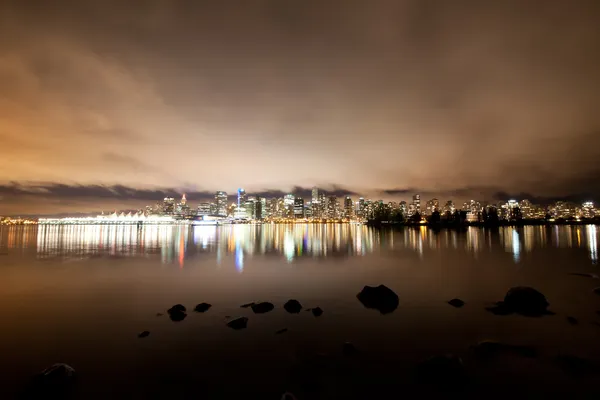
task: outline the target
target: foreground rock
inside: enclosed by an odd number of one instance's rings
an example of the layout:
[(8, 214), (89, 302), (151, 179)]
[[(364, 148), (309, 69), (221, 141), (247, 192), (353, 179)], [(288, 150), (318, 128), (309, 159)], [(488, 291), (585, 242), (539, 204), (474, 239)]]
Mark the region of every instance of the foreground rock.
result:
[(260, 314), (269, 312), (273, 310), (275, 306), (271, 303), (267, 302), (260, 302), (262, 303), (257, 303), (253, 304), (250, 306), (252, 310), (255, 314)]
[(315, 307), (310, 309), (312, 313), (315, 317), (319, 317), (323, 314), (323, 310), (319, 307)]
[(148, 336), (149, 336), (150, 332), (148, 331), (144, 331), (138, 334), (138, 338), (144, 338)]
[(284, 304), (284, 309), (289, 313), (298, 313), (302, 310), (302, 306), (300, 302), (294, 299), (291, 299)]
[(240, 306), (242, 308), (248, 308), (254, 305), (256, 303), (252, 302), (251, 303), (247, 303)]
[(343, 344), (342, 351), (345, 356), (353, 356), (358, 354), (359, 352), (357, 348), (350, 342), (346, 342)]
[(448, 304), (454, 307), (458, 308), (463, 307), (465, 303), (463, 300), (457, 298), (451, 299), (453, 300), (448, 301)]
[(452, 355), (444, 355), (442, 356), (434, 356), (422, 363), (417, 368), (417, 379), (420, 383), (440, 389), (446, 390), (459, 389), (465, 385), (466, 381), (466, 372), (462, 361), (458, 356)]
[(57, 363), (45, 369), (41, 373), (34, 377), (30, 385), (25, 390), (25, 398), (45, 399), (48, 398), (66, 398), (72, 390), (75, 382), (76, 374), (74, 368), (67, 364), (61, 363)]
[(479, 358), (490, 358), (495, 357), (501, 354), (514, 354), (525, 357), (532, 358), (537, 357), (537, 350), (532, 346), (514, 345), (488, 340), (477, 343), (477, 345), (470, 347)]
[(560, 355), (555, 357), (554, 361), (557, 363), (560, 368), (570, 375), (576, 377), (580, 377), (594, 373), (597, 373), (599, 370), (598, 366), (588, 359), (579, 357), (571, 355)]
[(244, 329), (247, 327), (248, 319), (247, 317), (239, 317), (227, 323), (227, 326), (235, 330), (239, 330)]
[(211, 304), (207, 303), (201, 303), (197, 305), (196, 306), (194, 310), (196, 312), (203, 313), (209, 310), (212, 306)]
[(399, 299), (396, 293), (384, 285), (380, 285), (376, 287), (366, 286), (357, 295), (358, 300), (367, 308), (376, 309), (382, 314), (387, 314), (393, 312), (398, 307)]
[(485, 308), (496, 315), (507, 315), (515, 313), (526, 316), (535, 317), (551, 314), (554, 314), (547, 310), (549, 304), (544, 295), (540, 292), (530, 287), (512, 287), (506, 294), (504, 300), (499, 302), (493, 307)]
[(186, 309), (183, 305), (179, 304), (176, 304), (168, 310), (168, 313), (171, 320), (177, 322), (181, 321), (185, 319), (187, 315), (186, 313)]
[(288, 330), (287, 328), (283, 328), (281, 329), (277, 331), (276, 330), (276, 334), (281, 334), (287, 332)]

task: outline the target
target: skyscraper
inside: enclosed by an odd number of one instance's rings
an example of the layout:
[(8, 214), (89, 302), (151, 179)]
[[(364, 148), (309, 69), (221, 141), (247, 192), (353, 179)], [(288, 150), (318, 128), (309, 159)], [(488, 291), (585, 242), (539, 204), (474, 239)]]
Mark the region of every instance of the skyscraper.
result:
[(366, 217), (365, 203), (365, 199), (362, 197), (360, 197), (358, 203), (357, 211), (357, 215), (359, 218), (363, 218)]
[(319, 193), (319, 189), (317, 187), (313, 187), (312, 190), (311, 205), (313, 218), (320, 218), (321, 216), (321, 205)]
[(344, 218), (350, 219), (352, 217), (353, 213), (353, 204), (352, 200), (350, 196), (346, 196), (344, 202)]
[(327, 218), (331, 219), (335, 219), (339, 217), (339, 205), (338, 200), (336, 196), (329, 196), (327, 202), (327, 211), (326, 209)]
[(419, 194), (415, 194), (414, 196), (413, 194), (413, 201), (412, 203), (414, 207), (415, 211), (421, 213), (421, 207), (420, 196)]
[(239, 188), (237, 192), (237, 207), (238, 209), (243, 208), (247, 199), (245, 190), (243, 188)]
[(304, 199), (297, 196), (294, 200), (294, 218), (299, 219), (305, 218), (304, 217)]
[(174, 198), (170, 197), (166, 197), (163, 201), (163, 205), (162, 210), (163, 214), (169, 215), (173, 215), (175, 210), (174, 211), (175, 202)]
[(283, 205), (284, 203), (284, 217), (290, 218), (293, 217), (294, 209), (293, 211), (295, 200), (295, 196), (292, 194), (287, 194), (284, 198)]
[(220, 216), (227, 216), (227, 208), (228, 196), (226, 192), (222, 191), (217, 191), (215, 194), (216, 214)]
[(197, 215), (200, 216), (209, 215), (211, 211), (210, 203), (206, 202), (202, 202), (201, 204), (200, 202), (197, 208)]

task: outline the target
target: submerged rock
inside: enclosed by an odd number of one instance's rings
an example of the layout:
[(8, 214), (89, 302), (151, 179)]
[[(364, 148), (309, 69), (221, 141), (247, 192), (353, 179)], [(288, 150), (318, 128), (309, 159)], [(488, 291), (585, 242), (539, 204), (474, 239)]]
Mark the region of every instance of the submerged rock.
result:
[(165, 315), (162, 313), (156, 313), (156, 316), (159, 317)]
[(359, 353), (358, 349), (350, 342), (348, 341), (343, 344), (342, 351), (345, 356), (351, 356), (355, 355)]
[(471, 347), (476, 355), (481, 358), (488, 358), (497, 356), (497, 355), (510, 353), (519, 355), (524, 357), (533, 358), (537, 357), (537, 351), (533, 346), (514, 345), (488, 340), (477, 343), (479, 344)]
[(240, 306), (242, 308), (248, 308), (254, 305), (256, 303), (252, 302), (251, 303), (247, 303)]
[(567, 316), (566, 319), (571, 325), (576, 325), (578, 324), (578, 320), (574, 317), (570, 316)]
[(463, 300), (456, 298), (453, 299), (447, 302), (448, 304), (453, 306), (454, 307), (458, 308), (463, 307), (465, 303)]
[(228, 322), (227, 326), (235, 330), (239, 330), (244, 329), (247, 327), (248, 319), (247, 317), (240, 317), (235, 319)]
[(380, 285), (376, 287), (366, 286), (357, 295), (358, 300), (367, 308), (376, 309), (382, 314), (387, 314), (393, 312), (398, 307), (399, 299), (396, 293), (384, 285)]
[(314, 307), (316, 308), (312, 308), (311, 311), (314, 316), (317, 317), (321, 316), (323, 314), (323, 310), (319, 307)]
[(211, 304), (207, 303), (200, 303), (199, 305), (198, 303), (193, 311), (203, 313), (209, 310), (212, 306)]
[(549, 304), (544, 295), (540, 292), (530, 287), (512, 287), (506, 294), (504, 300), (499, 302), (493, 307), (485, 308), (496, 315), (506, 315), (515, 313), (527, 316), (535, 317), (550, 314), (554, 314), (547, 310)]
[(257, 303), (253, 304), (250, 306), (252, 310), (255, 314), (260, 314), (269, 312), (273, 310), (275, 306), (271, 303), (267, 302), (260, 302), (262, 303)]
[(466, 372), (462, 361), (458, 356), (452, 355), (433, 356), (421, 364), (417, 368), (417, 380), (421, 383), (443, 389), (460, 389), (466, 382)]
[(144, 331), (138, 334), (139, 339), (140, 338), (144, 338), (148, 336), (149, 336), (150, 332), (148, 331)]
[(75, 369), (69, 365), (64, 363), (56, 363), (42, 371), (41, 373), (35, 376), (31, 382), (25, 389), (24, 398), (44, 399), (49, 398), (66, 398), (74, 385), (76, 376)]
[(300, 302), (294, 299), (292, 299), (287, 301), (284, 305), (284, 309), (289, 313), (298, 313), (302, 310), (302, 306)]
[(168, 313), (171, 320), (177, 322), (184, 320), (187, 316), (186, 311), (185, 313), (186, 309), (183, 305), (179, 304), (176, 304), (168, 310)]
[(569, 273), (569, 275), (585, 277), (596, 279), (600, 278), (599, 277), (597, 274), (589, 273)]
[(277, 331), (276, 330), (276, 334), (281, 334), (287, 332), (288, 330), (287, 328), (283, 328), (281, 329)]

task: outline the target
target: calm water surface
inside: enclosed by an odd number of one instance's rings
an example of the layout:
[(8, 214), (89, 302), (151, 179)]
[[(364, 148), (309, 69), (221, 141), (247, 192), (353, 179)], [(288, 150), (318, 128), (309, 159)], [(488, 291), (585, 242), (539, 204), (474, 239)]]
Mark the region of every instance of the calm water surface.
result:
[[(243, 225), (216, 227), (152, 226), (49, 226), (0, 228), (0, 352), (2, 356), (0, 398), (12, 398), (31, 375), (56, 362), (66, 362), (80, 372), (76, 398), (276, 398), (289, 389), (304, 399), (369, 398), (373, 387), (408, 391), (415, 363), (434, 354), (455, 353), (462, 357), (474, 382), (471, 397), (479, 399), (484, 389), (488, 398), (502, 397), (518, 386), (533, 393), (566, 394), (580, 398), (598, 387), (598, 375), (570, 376), (552, 361), (557, 354), (572, 354), (600, 362), (599, 297), (591, 291), (600, 281), (568, 274), (573, 272), (600, 273), (597, 248), (600, 226), (535, 227), (433, 231), (424, 227), (381, 231), (360, 225), (332, 224), (328, 225)], [(557, 316), (538, 318), (492, 316), (483, 308), (503, 297), (508, 287), (527, 284), (544, 292)], [(510, 357), (484, 363), (474, 357), (468, 347), (484, 339), (537, 346), (541, 355), (534, 359)], [(363, 286), (383, 283), (398, 293), (401, 306), (388, 316), (362, 307), (355, 297)], [(281, 307), (289, 298), (296, 298), (306, 307), (320, 306), (326, 312), (318, 319), (309, 312), (289, 315)], [(187, 319), (177, 323), (158, 315), (177, 302), (189, 307)], [(272, 301), (277, 307), (270, 314), (256, 315), (238, 305), (253, 301)], [(249, 316), (248, 329), (236, 332), (225, 326), (228, 317)], [(361, 351), (360, 360), (341, 357), (341, 344), (351, 340)], [(190, 310), (199, 302), (212, 302), (213, 308), (203, 315)], [(456, 296), (467, 302), (460, 310), (445, 303)], [(576, 327), (565, 322), (568, 315), (580, 320)], [(138, 340), (137, 333), (149, 329), (151, 336)], [(287, 333), (275, 335), (280, 328), (289, 328)]]

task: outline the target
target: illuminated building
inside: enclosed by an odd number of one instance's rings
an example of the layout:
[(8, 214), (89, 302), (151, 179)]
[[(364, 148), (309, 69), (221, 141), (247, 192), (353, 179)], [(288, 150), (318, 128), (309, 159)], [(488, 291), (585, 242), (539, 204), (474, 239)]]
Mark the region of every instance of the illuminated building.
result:
[(174, 210), (175, 202), (174, 198), (170, 197), (166, 197), (163, 201), (162, 213), (166, 215), (173, 215), (175, 210), (175, 208)]
[(245, 190), (243, 188), (239, 188), (237, 192), (237, 208), (239, 209), (243, 207), (247, 199)]
[(412, 203), (414, 207), (414, 211), (417, 212), (421, 213), (421, 209), (420, 196), (419, 194), (415, 194), (412, 199)]
[(521, 213), (522, 217), (526, 219), (529, 219), (533, 217), (532, 210), (532, 205), (530, 201), (526, 199), (520, 201), (519, 206)]
[(256, 204), (257, 202), (255, 197), (253, 196), (249, 196), (243, 206), (244, 210), (245, 208), (246, 218), (249, 219), (255, 219), (256, 211)]
[(336, 196), (329, 196), (327, 202), (327, 206), (326, 213), (327, 218), (331, 219), (335, 219), (339, 217), (339, 204), (338, 200)]
[(589, 201), (582, 203), (582, 206), (580, 214), (582, 218), (594, 218), (596, 212), (594, 207), (594, 203), (590, 201)]
[(344, 218), (350, 219), (353, 215), (353, 204), (352, 200), (350, 196), (346, 196), (344, 202)]
[(292, 194), (286, 194), (283, 201), (284, 209), (283, 216), (287, 218), (289, 218), (293, 217), (294, 211), (295, 196)]
[(304, 212), (305, 218), (312, 218), (313, 216), (312, 211), (313, 211), (311, 202), (309, 202), (305, 204), (304, 208)]
[(305, 218), (304, 217), (304, 201), (301, 197), (296, 197), (294, 201), (294, 218), (299, 219)]
[(321, 202), (321, 198), (318, 187), (313, 187), (312, 190), (311, 204), (312, 212), (312, 216), (315, 218), (321, 218), (322, 216), (322, 208), (323, 204)]
[(197, 208), (197, 215), (200, 216), (209, 215), (211, 214), (210, 203), (206, 202), (202, 202), (201, 204), (200, 202)]
[(215, 194), (216, 214), (220, 216), (227, 216), (227, 210), (228, 196), (226, 192), (222, 191), (217, 191)]
[(360, 197), (357, 204), (357, 208), (356, 213), (358, 218), (364, 218), (366, 213), (365, 206), (365, 199), (362, 197)]
[(407, 216), (408, 214), (408, 209), (406, 201), (401, 201), (399, 205), (399, 208), (402, 214), (402, 215)]
[(436, 198), (435, 198), (428, 201), (427, 201), (426, 205), (426, 209), (425, 211), (427, 216), (431, 216), (435, 211), (439, 211), (439, 200)]
[(212, 215), (216, 215), (217, 213), (217, 205), (215, 203), (211, 202), (209, 205), (210, 214)]
[(445, 206), (444, 204), (443, 212), (444, 214), (451, 213), (449, 214), (454, 214), (455, 212), (455, 207), (454, 203), (450, 200), (446, 202)]

